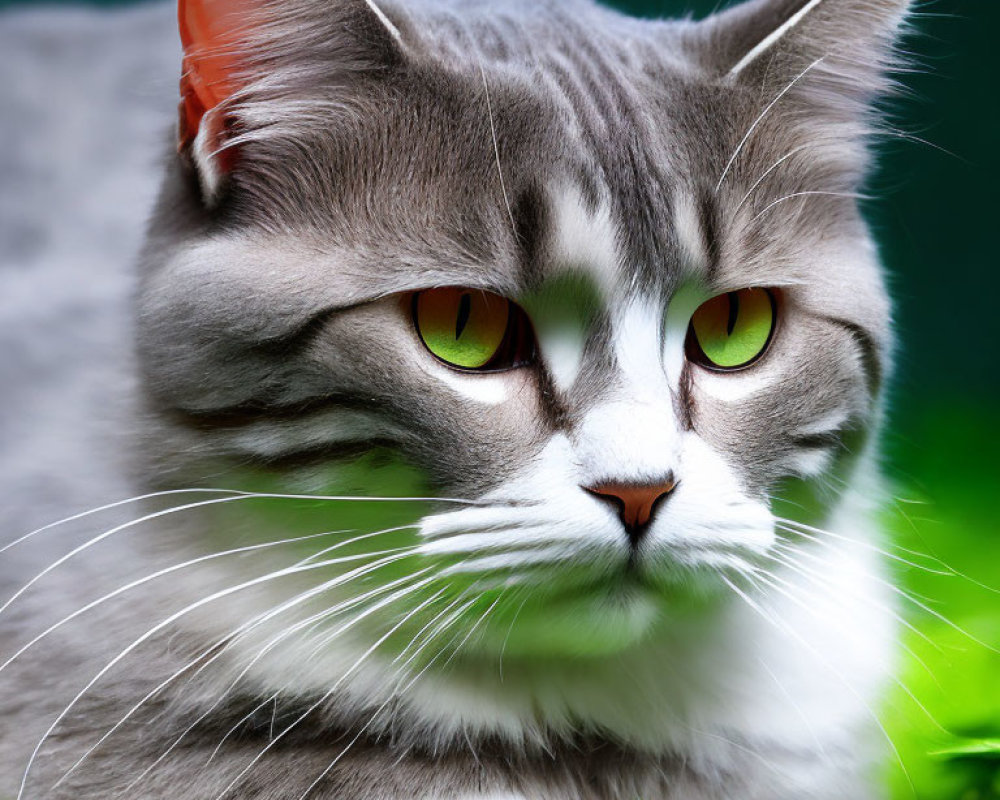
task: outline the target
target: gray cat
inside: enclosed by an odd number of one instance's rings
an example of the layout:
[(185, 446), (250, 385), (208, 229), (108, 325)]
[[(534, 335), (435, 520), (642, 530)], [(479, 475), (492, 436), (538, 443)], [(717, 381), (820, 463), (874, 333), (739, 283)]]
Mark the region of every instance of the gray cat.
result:
[[(184, 73), (179, 124), (135, 274), (130, 328), (121, 264), (146, 188), (140, 148), (148, 147), (174, 66), (168, 8), (156, 6), (101, 19), (24, 14), (4, 21), (3, 47), (12, 68), (35, 67), (4, 104), (16, 112), (8, 154), (35, 177), (46, 157), (64, 165), (91, 164), (74, 199), (92, 202), (97, 218), (122, 226), (96, 230), (84, 201), (55, 217), (76, 220), (50, 238), (30, 238), (33, 217), (11, 216), (3, 331), (19, 348), (5, 361), (0, 797), (225, 799), (224, 798), (440, 798), (440, 800), (862, 799), (880, 796), (876, 765), (892, 751), (876, 715), (880, 692), (893, 675), (896, 610), (878, 553), (878, 431), (890, 362), (890, 312), (876, 250), (856, 203), (908, 0), (751, 0), (702, 21), (638, 21), (583, 1), (203, 0), (181, 4)], [(88, 47), (86, 90), (44, 103), (56, 78), (45, 78), (45, 45)], [(57, 121), (89, 122), (66, 140), (93, 146), (63, 153)]]

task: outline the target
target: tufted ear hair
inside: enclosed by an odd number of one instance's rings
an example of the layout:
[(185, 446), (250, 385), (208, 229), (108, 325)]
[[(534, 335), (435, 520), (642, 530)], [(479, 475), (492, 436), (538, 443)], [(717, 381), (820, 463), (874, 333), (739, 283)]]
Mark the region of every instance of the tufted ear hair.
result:
[(838, 111), (855, 116), (866, 111), (873, 99), (890, 88), (886, 73), (895, 65), (894, 48), (913, 0), (749, 0), (695, 25), (694, 55), (707, 72), (725, 83), (749, 86), (771, 96), (787, 91), (796, 97), (808, 99), (809, 91), (824, 111)]
[(885, 70), (895, 41), (911, 4), (911, 0), (751, 0), (711, 17), (703, 23), (715, 69), (727, 79), (750, 81), (791, 79), (816, 60), (831, 62), (827, 69), (840, 69), (844, 77), (869, 81)]
[(294, 75), (302, 82), (322, 83), (323, 76), (345, 71), (357, 72), (395, 62), (401, 55), (401, 33), (373, 0), (178, 0), (178, 20), (183, 52), (178, 131), (178, 152), (196, 171), (206, 205), (216, 203), (232, 171), (238, 167), (240, 137), (252, 123), (241, 116), (265, 84), (272, 96), (277, 85), (292, 96), (296, 91)]
[[(745, 98), (734, 124), (746, 138), (736, 149), (738, 153), (752, 136), (766, 139), (795, 133), (815, 163), (821, 161), (837, 172), (846, 188), (858, 185), (866, 169), (867, 153), (862, 145), (873, 126), (873, 102), (892, 88), (889, 72), (899, 66), (895, 48), (913, 0), (748, 0), (702, 21), (683, 25), (682, 40), (690, 57), (712, 83), (733, 89)], [(721, 171), (720, 186), (735, 166), (732, 158)]]
[(194, 164), (206, 199), (213, 199), (232, 166), (234, 154), (226, 148), (227, 130), (226, 103), (249, 78), (240, 70), (253, 16), (260, 13), (259, 7), (244, 0), (178, 0), (178, 22), (183, 53), (178, 126), (178, 151)]

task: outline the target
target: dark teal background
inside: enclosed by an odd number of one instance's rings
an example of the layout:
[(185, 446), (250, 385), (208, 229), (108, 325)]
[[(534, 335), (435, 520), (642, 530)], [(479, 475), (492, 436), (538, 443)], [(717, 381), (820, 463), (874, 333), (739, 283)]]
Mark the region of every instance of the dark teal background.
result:
[[(904, 48), (915, 55), (917, 72), (902, 77), (909, 93), (892, 101), (898, 128), (924, 140), (926, 144), (887, 138), (879, 142), (880, 165), (868, 188), (874, 199), (865, 206), (882, 248), (896, 303), (900, 345), (891, 399), (886, 471), (895, 482), (893, 506), (887, 518), (897, 545), (940, 557), (968, 577), (945, 577), (897, 563), (901, 586), (931, 599), (925, 608), (900, 600), (902, 609), (936, 647), (914, 636), (907, 643), (928, 664), (929, 672), (908, 659), (900, 668), (900, 679), (948, 733), (942, 731), (900, 690), (881, 713), (909, 779), (897, 764), (892, 771), (893, 797), (926, 800), (980, 800), (1000, 797), (1000, 657), (956, 630), (956, 625), (989, 646), (1000, 647), (1000, 597), (973, 581), (1000, 587), (1000, 537), (995, 500), (1000, 491), (998, 404), (1000, 381), (1000, 300), (996, 283), (1000, 264), (995, 245), (1000, 231), (1000, 79), (996, 43), (1000, 28), (1000, 0), (938, 0), (922, 3)], [(647, 16), (705, 15), (721, 4), (715, 0), (619, 0), (618, 7)], [(906, 560), (926, 565), (926, 558), (906, 553)], [(0, 0), (0, 8), (23, 3)]]

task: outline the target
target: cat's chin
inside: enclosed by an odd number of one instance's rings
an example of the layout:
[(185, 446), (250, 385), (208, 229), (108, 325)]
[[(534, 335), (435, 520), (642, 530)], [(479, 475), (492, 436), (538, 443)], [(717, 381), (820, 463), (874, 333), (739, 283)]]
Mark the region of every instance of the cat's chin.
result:
[(574, 660), (614, 656), (639, 646), (656, 631), (670, 626), (671, 621), (687, 621), (703, 612), (714, 596), (710, 586), (700, 583), (652, 578), (634, 571), (623, 571), (622, 574), (584, 585), (578, 585), (554, 591), (550, 590), (519, 598), (497, 608), (474, 641), (468, 642), (465, 649), (472, 659), (539, 660)]

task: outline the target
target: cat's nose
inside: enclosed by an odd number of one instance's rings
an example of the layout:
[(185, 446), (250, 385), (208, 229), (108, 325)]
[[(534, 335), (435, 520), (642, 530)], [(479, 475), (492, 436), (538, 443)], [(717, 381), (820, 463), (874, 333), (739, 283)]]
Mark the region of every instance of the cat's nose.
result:
[(632, 546), (637, 546), (643, 537), (654, 515), (661, 504), (675, 489), (677, 482), (671, 472), (661, 481), (640, 484), (608, 482), (582, 488), (587, 492), (612, 505), (618, 513)]

